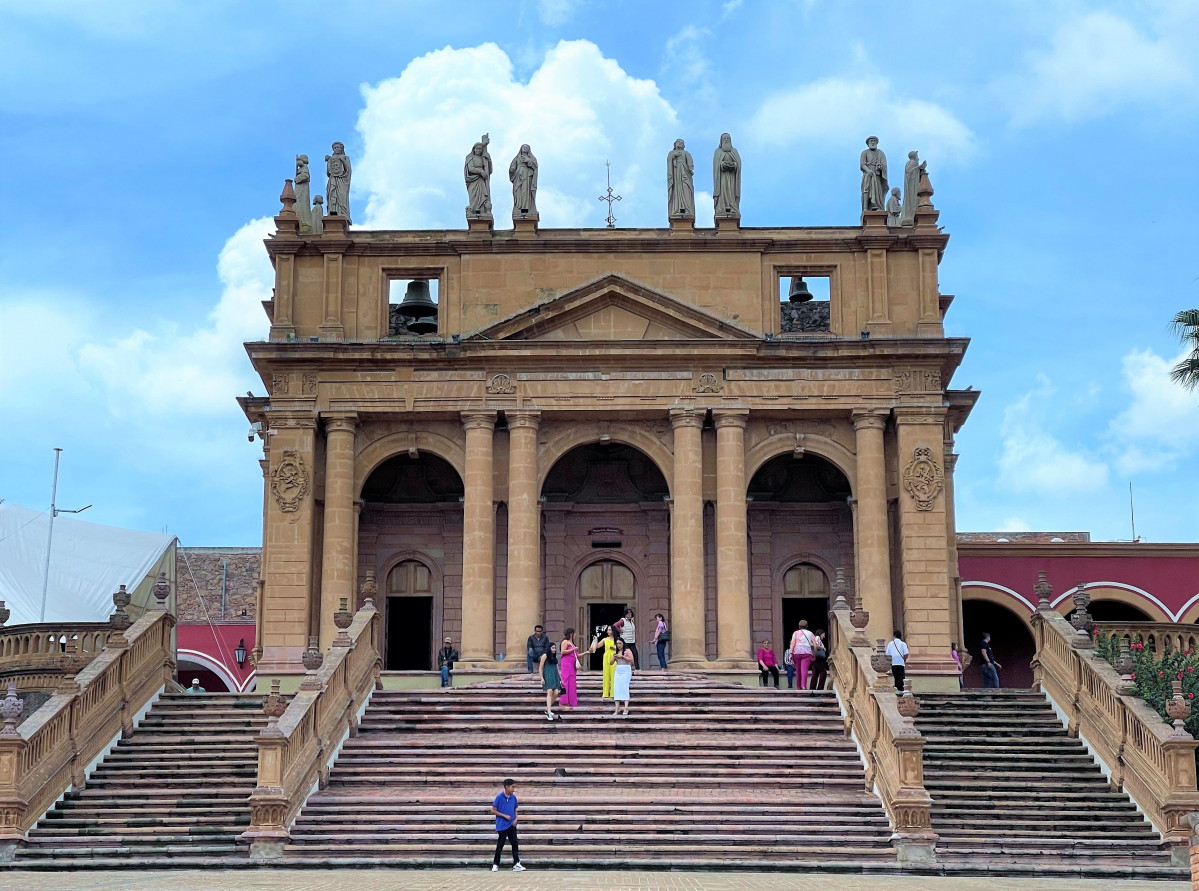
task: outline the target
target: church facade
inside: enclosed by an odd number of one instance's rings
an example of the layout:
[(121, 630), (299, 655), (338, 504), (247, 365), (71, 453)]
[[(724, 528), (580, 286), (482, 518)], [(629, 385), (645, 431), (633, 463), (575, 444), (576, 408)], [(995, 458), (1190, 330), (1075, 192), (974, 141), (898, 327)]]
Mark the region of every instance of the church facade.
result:
[[(525, 639), (539, 623), (556, 639), (570, 626), (584, 639), (631, 607), (643, 640), (660, 612), (671, 626), (671, 668), (717, 672), (753, 666), (755, 649), (767, 642), (781, 652), (800, 618), (823, 628), (834, 588), (862, 601), (872, 642), (901, 629), (911, 648), (909, 674), (917, 690), (957, 690), (949, 643), (962, 640), (962, 610), (953, 507), (954, 438), (978, 393), (948, 388), (968, 341), (944, 336), (943, 319), (952, 298), (939, 292), (938, 265), (948, 240), (931, 205), (918, 208), (913, 226), (898, 227), (883, 210), (865, 210), (860, 227), (743, 229), (734, 216), (707, 230), (678, 218), (666, 229), (541, 229), (527, 217), (503, 232), (476, 218), (459, 231), (347, 230), (345, 217), (325, 216), (320, 234), (304, 234), (287, 193), (267, 248), (276, 270), (269, 339), (246, 348), (270, 395), (239, 400), (264, 442), (264, 533), (255, 654), (258, 674), (297, 681), (310, 638), (328, 647), (338, 610), (373, 595), (386, 620), (385, 670), (430, 670), (440, 641), (449, 636), (467, 666), (484, 672), (524, 667)], [(810, 283), (826, 299), (800, 303)]]

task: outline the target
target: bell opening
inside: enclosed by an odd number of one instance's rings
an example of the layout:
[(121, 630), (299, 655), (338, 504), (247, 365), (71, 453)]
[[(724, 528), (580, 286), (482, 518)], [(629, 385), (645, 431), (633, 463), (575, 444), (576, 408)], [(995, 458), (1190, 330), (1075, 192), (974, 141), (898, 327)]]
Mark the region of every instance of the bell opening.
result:
[(781, 302), (798, 303), (805, 303), (813, 301), (828, 301), (830, 297), (830, 278), (826, 275), (803, 274), (805, 275), (779, 275), (778, 280), (778, 294)]
[(439, 283), (437, 279), (391, 279), (389, 290), (390, 317), (389, 334), (393, 336), (435, 334), (438, 329), (438, 297)]

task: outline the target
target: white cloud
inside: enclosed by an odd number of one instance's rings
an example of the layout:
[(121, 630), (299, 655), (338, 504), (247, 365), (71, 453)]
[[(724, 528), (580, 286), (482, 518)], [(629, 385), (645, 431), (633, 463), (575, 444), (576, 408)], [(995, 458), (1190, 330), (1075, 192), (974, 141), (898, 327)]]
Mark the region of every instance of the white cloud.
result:
[(1068, 447), (1046, 429), (1053, 413), (1050, 402), (1056, 394), (1047, 378), (1039, 375), (1040, 387), (1028, 393), (1005, 409), (1001, 430), (1003, 449), (999, 462), (1001, 484), (1010, 491), (1054, 495), (1065, 495), (1099, 491), (1106, 486), (1109, 472), (1107, 464), (1081, 447)]
[(561, 26), (571, 19), (583, 4), (583, 0), (537, 0), (537, 6), (538, 16), (542, 23), (551, 27)]
[(830, 77), (814, 81), (795, 89), (776, 92), (767, 96), (750, 120), (751, 136), (763, 145), (796, 144), (816, 148), (862, 144), (868, 135), (879, 135), (884, 150), (890, 150), (900, 171), (907, 152), (914, 148), (941, 163), (964, 160), (975, 148), (975, 137), (971, 130), (948, 110), (936, 103), (900, 95), (885, 76)]
[(725, 20), (743, 6), (743, 0), (726, 0), (722, 5), (721, 16), (722, 20)]
[(399, 76), (362, 89), (365, 104), (357, 123), (364, 147), (362, 159), (355, 164), (355, 192), (367, 192), (365, 213), (358, 211), (367, 226), (386, 228), (464, 228), (465, 189), (462, 176), (462, 161), (483, 132), (490, 132), (493, 163), (492, 194), (497, 227), (510, 226), (511, 192), (507, 177), (508, 164), (522, 143), (529, 143), (540, 164), (538, 202), (542, 226), (600, 225), (606, 213), (597, 198), (604, 189), (604, 159), (612, 161), (613, 188), (625, 197), (617, 209), (618, 225), (665, 225), (664, 160), (676, 135), (676, 114), (653, 81), (633, 78), (589, 41), (562, 41), (550, 50), (526, 83), (516, 80), (509, 55), (492, 43), (465, 49), (444, 48), (413, 60)]
[(1076, 17), (1060, 25), (1048, 49), (1030, 54), (1023, 71), (1000, 82), (1012, 108), (1013, 124), (1025, 125), (1051, 119), (1073, 122), (1106, 114), (1130, 103), (1143, 100), (1166, 102), (1193, 90), (1196, 78), (1193, 44), (1195, 21), (1186, 22), (1194, 15), (1181, 4), (1168, 9), (1157, 25), (1161, 30), (1160, 36), (1148, 36), (1129, 21), (1110, 12), (1098, 11)]
[(999, 531), (1010, 532), (1028, 532), (1033, 531), (1031, 525), (1024, 519), (1018, 516), (1010, 516), (1004, 520), (999, 528)]
[(662, 70), (662, 79), (674, 85), (679, 92), (686, 92), (693, 101), (712, 101), (714, 91), (710, 81), (711, 65), (704, 45), (711, 36), (710, 29), (688, 25), (667, 40), (664, 50)]
[(1169, 469), (1183, 459), (1193, 455), (1199, 442), (1199, 397), (1170, 380), (1170, 370), (1185, 356), (1185, 352), (1169, 361), (1150, 350), (1133, 350), (1122, 358), (1122, 374), (1125, 387), (1132, 395), (1131, 403), (1110, 423), (1108, 434), (1117, 452), (1116, 463), (1121, 472), (1126, 474)]

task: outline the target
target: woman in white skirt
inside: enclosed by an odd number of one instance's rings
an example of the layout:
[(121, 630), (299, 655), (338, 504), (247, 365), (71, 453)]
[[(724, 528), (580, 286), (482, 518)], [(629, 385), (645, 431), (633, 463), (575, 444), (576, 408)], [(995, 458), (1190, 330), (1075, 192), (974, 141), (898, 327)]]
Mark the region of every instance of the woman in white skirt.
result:
[(614, 672), (614, 688), (613, 695), (615, 702), (615, 709), (612, 716), (627, 716), (629, 712), (630, 687), (634, 658), (632, 652), (627, 648), (623, 639), (617, 638), (615, 642), (615, 648), (610, 657), (615, 667)]

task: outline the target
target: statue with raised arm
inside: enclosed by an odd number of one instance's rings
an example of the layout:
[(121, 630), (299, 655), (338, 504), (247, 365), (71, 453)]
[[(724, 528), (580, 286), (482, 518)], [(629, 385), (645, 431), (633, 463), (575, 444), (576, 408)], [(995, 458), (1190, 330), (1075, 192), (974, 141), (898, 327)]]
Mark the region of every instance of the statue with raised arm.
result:
[(900, 189), (897, 187), (893, 187), (887, 202), (887, 225), (891, 227), (896, 227), (900, 225), (901, 204), (900, 195)]
[(922, 174), (925, 169), (926, 163), (919, 160), (917, 151), (913, 150), (908, 153), (908, 160), (905, 165), (904, 178), (903, 198), (900, 219), (900, 225), (906, 227), (914, 226), (915, 216), (918, 205), (918, 196)]
[(538, 163), (528, 144), (523, 144), (510, 164), (509, 177), (512, 184), (513, 200), (513, 218), (537, 215), (536, 198), (538, 179)]
[(296, 155), (296, 170), (294, 182), (294, 190), (296, 194), (296, 203), (295, 208), (300, 221), (300, 231), (304, 233), (312, 231), (312, 222), (310, 206), (310, 181), (309, 160), (307, 155)]
[(493, 171), (493, 163), (488, 151), (489, 135), (485, 133), (480, 141), (475, 144), (465, 160), (464, 167), (464, 176), (468, 199), (466, 213), (467, 219), (490, 218), (492, 214), (492, 207), (490, 187), (490, 177)]
[(673, 150), (669, 153), (667, 159), (668, 215), (670, 219), (695, 220), (694, 170), (693, 156), (685, 149), (684, 139), (675, 139)]
[(327, 167), (326, 212), (328, 216), (339, 215), (346, 217), (347, 223), (351, 223), (349, 200), (352, 169), (350, 160), (345, 153), (344, 144), (335, 141), (332, 145), (332, 154), (325, 156)]
[(713, 197), (716, 217), (740, 217), (740, 207), (742, 162), (739, 153), (732, 144), (730, 133), (723, 133), (713, 158)]
[(885, 155), (878, 147), (879, 141), (877, 137), (872, 136), (866, 139), (867, 149), (862, 152), (860, 158), (860, 168), (862, 172), (862, 212), (886, 210), (886, 197), (888, 192), (887, 171), (887, 163)]

